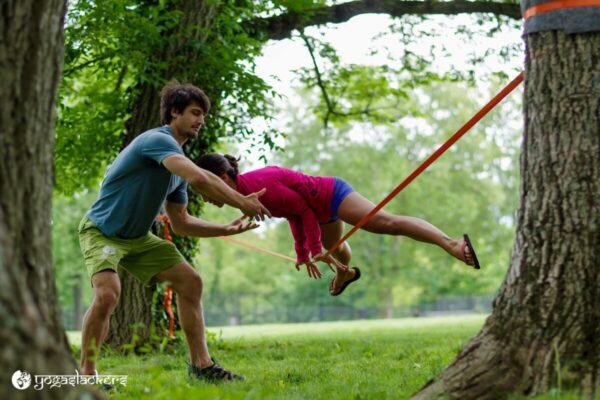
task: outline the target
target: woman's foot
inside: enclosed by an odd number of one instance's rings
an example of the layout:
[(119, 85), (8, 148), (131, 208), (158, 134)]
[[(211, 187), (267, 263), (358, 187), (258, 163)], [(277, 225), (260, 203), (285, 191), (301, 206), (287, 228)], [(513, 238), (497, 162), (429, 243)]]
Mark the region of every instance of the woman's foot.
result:
[(450, 254), (459, 260), (470, 266), (474, 266), (475, 265), (473, 257), (465, 239), (460, 239), (452, 240), (447, 250)]
[(335, 296), (340, 295), (345, 289), (349, 284), (359, 279), (361, 275), (360, 270), (356, 267), (351, 268), (341, 269), (338, 268), (335, 277), (331, 280), (330, 285), (330, 295)]

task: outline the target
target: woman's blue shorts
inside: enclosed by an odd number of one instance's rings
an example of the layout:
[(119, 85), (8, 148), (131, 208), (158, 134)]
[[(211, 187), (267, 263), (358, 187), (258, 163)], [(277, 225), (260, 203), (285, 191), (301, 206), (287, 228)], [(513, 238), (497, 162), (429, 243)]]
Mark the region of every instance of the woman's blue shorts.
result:
[(342, 179), (334, 177), (334, 189), (331, 203), (331, 207), (332, 219), (327, 223), (333, 222), (337, 220), (337, 212), (340, 205), (347, 195), (355, 191), (353, 187)]

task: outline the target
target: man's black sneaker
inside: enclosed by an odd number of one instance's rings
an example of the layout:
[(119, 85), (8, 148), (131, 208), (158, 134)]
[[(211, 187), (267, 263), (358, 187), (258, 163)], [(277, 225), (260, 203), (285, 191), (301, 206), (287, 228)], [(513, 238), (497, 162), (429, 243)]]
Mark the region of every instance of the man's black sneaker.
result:
[(246, 376), (235, 374), (223, 368), (219, 365), (213, 360), (213, 365), (203, 368), (202, 369), (194, 365), (188, 364), (188, 374), (191, 378), (195, 378), (202, 379), (208, 382), (213, 383), (217, 383), (223, 381), (244, 380)]

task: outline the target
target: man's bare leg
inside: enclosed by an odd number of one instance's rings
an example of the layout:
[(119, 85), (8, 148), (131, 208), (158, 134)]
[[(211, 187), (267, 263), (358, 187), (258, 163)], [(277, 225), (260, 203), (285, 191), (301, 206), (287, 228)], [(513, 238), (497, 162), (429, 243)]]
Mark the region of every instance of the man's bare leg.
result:
[(168, 282), (177, 294), (178, 312), (180, 323), (185, 334), (190, 353), (190, 360), (192, 365), (200, 368), (204, 368), (212, 365), (213, 363), (208, 350), (205, 334), (205, 325), (201, 300), (202, 296), (203, 284), (202, 279), (194, 269), (185, 262), (176, 265), (156, 275), (155, 278), (158, 282)]
[(80, 373), (86, 375), (93, 375), (96, 370), (96, 360), (99, 354), (100, 348), (108, 333), (110, 317), (117, 304), (120, 293), (121, 287), (119, 278), (116, 272), (112, 270), (105, 270), (97, 273), (92, 276), (93, 293), (94, 295), (92, 303), (85, 315), (82, 330), (81, 357)]

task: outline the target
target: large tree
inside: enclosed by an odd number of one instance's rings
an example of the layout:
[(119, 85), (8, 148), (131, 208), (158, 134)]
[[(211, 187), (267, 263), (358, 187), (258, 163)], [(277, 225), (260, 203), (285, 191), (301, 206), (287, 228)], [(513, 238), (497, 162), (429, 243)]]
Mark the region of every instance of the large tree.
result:
[(2, 44), (0, 54), (0, 95), (3, 100), (0, 107), (0, 194), (0, 314), (0, 340), (1, 344), (0, 360), (3, 370), (0, 387), (0, 398), (9, 399), (51, 398), (62, 399), (68, 397), (71, 386), (36, 391), (31, 387), (24, 390), (16, 390), (10, 380), (15, 371), (25, 371), (32, 375), (55, 374), (73, 374), (76, 368), (61, 321), (52, 267), (50, 227), (53, 178), (53, 146), (56, 97), (63, 60), (63, 22), (66, 5), (65, 0), (51, 0), (40, 3), (34, 0), (9, 0), (1, 4), (0, 29)]
[[(429, 383), (415, 398), (420, 399), (447, 397), (462, 399), (501, 399), (511, 392), (530, 395), (565, 389), (589, 398), (596, 398), (600, 393), (600, 280), (598, 261), (600, 253), (600, 99), (600, 32), (566, 34), (562, 29), (525, 34), (526, 50), (524, 110), (525, 123), (521, 159), (521, 188), (517, 230), (510, 267), (494, 303), (494, 309), (481, 331), (462, 349), (453, 363), (437, 378)], [(573, 10), (576, 20), (583, 21), (584, 11)]]

